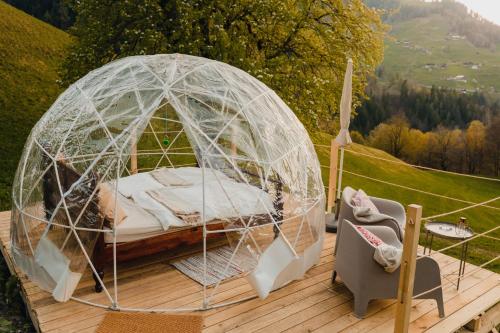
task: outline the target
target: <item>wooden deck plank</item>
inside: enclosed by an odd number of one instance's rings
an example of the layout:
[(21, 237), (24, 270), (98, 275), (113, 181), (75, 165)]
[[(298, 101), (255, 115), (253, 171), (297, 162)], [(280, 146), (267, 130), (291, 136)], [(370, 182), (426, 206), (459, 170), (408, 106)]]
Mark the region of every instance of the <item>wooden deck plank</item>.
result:
[(457, 310), (457, 311), (429, 329), (427, 333), (435, 333), (453, 331), (457, 330), (468, 322), (468, 318), (474, 317), (480, 314), (483, 311), (478, 311), (478, 309), (489, 308), (497, 304), (500, 299), (500, 287), (498, 279), (493, 279), (497, 281), (494, 287), (471, 302)]
[[(394, 314), (395, 308), (394, 303), (390, 306), (372, 316), (365, 321), (362, 321), (345, 329), (344, 332), (359, 332), (369, 330), (372, 332), (379, 332), (379, 333), (391, 331), (394, 326)], [(431, 312), (437, 317), (437, 306), (435, 300), (414, 300), (412, 307), (412, 311), (410, 316), (411, 322), (424, 315)], [(478, 272), (466, 278), (463, 281), (461, 292), (467, 289), (472, 288), (478, 284), (483, 279), (495, 274), (489, 271), (487, 275), (483, 272)], [(445, 315), (449, 314), (448, 308), (446, 303), (453, 297), (459, 294), (456, 290), (455, 284), (447, 283), (443, 289), (443, 294), (445, 305)], [(453, 266), (458, 268), (458, 264)]]
[[(165, 295), (162, 296), (161, 289), (161, 282), (157, 282), (153, 285), (151, 282), (153, 293), (160, 294), (159, 298), (150, 297), (150, 294), (144, 294), (141, 288), (141, 293), (137, 293), (137, 289), (132, 288), (132, 292), (136, 300), (142, 303), (140, 304), (129, 303), (125, 304), (121, 301), (120, 304), (129, 306), (136, 305), (140, 305), (147, 308), (151, 307), (152, 308), (160, 305), (165, 306), (170, 306), (173, 304), (163, 304), (167, 301), (171, 301), (173, 296), (175, 296), (177, 301), (184, 299), (188, 299), (184, 303), (194, 300), (198, 300), (196, 306), (201, 305), (201, 293), (200, 295), (201, 288), (198, 284), (193, 282), (180, 273), (175, 271), (178, 275), (189, 282), (184, 287), (180, 286), (173, 288), (171, 288), (177, 291), (169, 294), (169, 298), (165, 298)], [(85, 315), (88, 317), (94, 314), (98, 314), (100, 311), (89, 311), (88, 306), (77, 303), (75, 307), (79, 307), (80, 311), (86, 311)], [(235, 287), (242, 282), (237, 281), (233, 281), (224, 284), (221, 290), (227, 289), (231, 291), (235, 290)], [(191, 290), (191, 294), (188, 288), (189, 284), (196, 286), (196, 290)], [(123, 294), (122, 288), (120, 285), (120, 295)], [(246, 285), (246, 287), (248, 291), (250, 286)], [(70, 311), (74, 314), (74, 308)], [(123, 296), (119, 298), (123, 301)], [(144, 299), (148, 300), (145, 304)], [(75, 318), (75, 322), (79, 320)]]
[[(499, 281), (498, 276), (493, 275), (489, 278), (482, 281), (482, 283), (478, 284), (473, 288), (469, 288), (453, 298), (445, 304), (445, 310), (447, 309), (449, 315), (470, 303), (493, 288), (498, 287)], [(426, 314), (411, 322), (409, 328), (410, 332), (417, 332), (426, 331), (441, 320), (438, 316), (431, 312), (426, 313)], [(478, 307), (478, 311), (483, 311), (489, 308), (485, 306), (484, 308)], [(474, 315), (469, 318), (465, 318), (468, 322), (476, 316)]]
[[(147, 308), (151, 308), (161, 306), (172, 306), (172, 304), (158, 304), (158, 302), (164, 302), (171, 299), (161, 295), (161, 290), (157, 290), (162, 284), (157, 282), (153, 285), (155, 293), (160, 295), (159, 298), (150, 297), (150, 295), (143, 292), (139, 294), (137, 293), (135, 288), (132, 288), (133, 293), (141, 304), (140, 305)], [(184, 303), (194, 300), (198, 301), (196, 305), (197, 306), (201, 305), (201, 287), (197, 284), (193, 282), (189, 283), (196, 286), (196, 290), (189, 294), (189, 289), (183, 288), (171, 288), (177, 291), (168, 296), (177, 296), (176, 301), (178, 302), (183, 300), (181, 299), (188, 299)], [(80, 311), (84, 311), (87, 318), (93, 315), (100, 316), (100, 311), (93, 311), (88, 309), (88, 306), (79, 303), (74, 306), (79, 306)], [(236, 281), (232, 281), (224, 284), (222, 290), (227, 289), (231, 291), (235, 290), (234, 286), (237, 286), (240, 282)], [(323, 251), (323, 255), (328, 257), (331, 259), (322, 262), (326, 264), (331, 262), (333, 257), (331, 253), (332, 248), (328, 248)], [(182, 274), (174, 271), (185, 280), (191, 281)], [(138, 304), (123, 304), (121, 300), (119, 304), (129, 306)], [(70, 321), (78, 322), (80, 319), (76, 317)], [(123, 294), (122, 288), (120, 285), (120, 295)], [(245, 287), (249, 291), (249, 286), (247, 283)], [(50, 330), (55, 328), (49, 325)], [(55, 323), (56, 327), (60, 325), (59, 323)], [(146, 304), (143, 299), (148, 299)], [(319, 266), (314, 269), (318, 270)], [(179, 305), (187, 305), (185, 304), (176, 304)], [(123, 300), (123, 296), (119, 298)], [(326, 270), (330, 269), (329, 266)], [(74, 311), (72, 311), (73, 315)]]
[[(387, 320), (387, 318), (378, 318), (373, 315), (378, 314), (381, 312), (385, 312), (389, 318), (394, 318), (394, 299), (383, 303), (377, 302), (370, 302), (365, 321), (355, 317), (351, 314), (352, 308), (352, 301), (350, 305), (350, 311), (343, 312), (339, 315), (332, 315), (339, 313), (336, 310), (320, 312), (294, 327), (290, 328), (290, 331), (294, 332), (313, 331), (335, 320), (339, 320), (338, 325), (334, 329), (341, 330), (348, 327), (349, 323), (354, 326), (362, 324), (359, 330), (355, 329), (355, 331), (364, 332), (368, 331), (368, 328), (376, 325), (377, 320)], [(456, 261), (449, 257), (445, 256), (441, 256), (438, 262), (444, 270), (448, 271), (452, 270), (451, 266), (455, 267)], [(390, 311), (386, 310), (391, 307)], [(458, 264), (456, 266), (458, 269)]]
[[(325, 234), (325, 242), (319, 264), (308, 271), (304, 279), (292, 283), (272, 293), (264, 300), (254, 298), (243, 302), (204, 311), (204, 333), (227, 332), (309, 332), (314, 331), (343, 332), (383, 332), (392, 331), (394, 320), (394, 300), (377, 300), (370, 302), (366, 319), (357, 319), (352, 312), (352, 295), (341, 282), (332, 285), (330, 281), (334, 260), (332, 253), (335, 240), (335, 234)], [(196, 306), (202, 301), (201, 286), (173, 268), (167, 262), (183, 253), (173, 253), (161, 254), (118, 265), (119, 301), (121, 306), (151, 308), (160, 308), (170, 306)], [(470, 319), (495, 299), (500, 297), (499, 274), (482, 269), (462, 279), (461, 289), (457, 292), (451, 282), (443, 280), (446, 317), (443, 321), (437, 317), (436, 305), (433, 300), (415, 300), (410, 318), (411, 332), (443, 332)], [(0, 212), (0, 248), (12, 272), (19, 275), (22, 293), (34, 323), (43, 332), (95, 332), (107, 310), (73, 301), (62, 303), (55, 302), (49, 293), (43, 291), (16, 270), (10, 256), (10, 212)], [(245, 279), (240, 277), (224, 282), (212, 301), (223, 303), (256, 295)], [(98, 301), (108, 303), (106, 297), (93, 291), (94, 282), (88, 270), (82, 278), (75, 295), (89, 301)], [(458, 268), (458, 261), (454, 258), (440, 254), (435, 254), (444, 275)], [(113, 293), (113, 275), (107, 272), (104, 281), (111, 294)], [(466, 272), (475, 269), (474, 265), (467, 264)], [(194, 248), (192, 252), (197, 252), (200, 248)]]
[[(394, 308), (395, 300), (391, 299), (392, 300), (375, 300), (370, 302), (366, 313), (365, 319), (359, 319), (351, 312), (350, 312), (338, 317), (330, 317), (329, 320), (322, 316), (319, 322), (310, 322), (309, 325), (312, 325), (311, 331), (316, 330), (320, 332), (339, 332), (359, 323), (363, 322), (367, 326), (372, 326), (376, 320), (376, 315), (380, 312), (385, 311), (386, 309), (391, 307), (390, 313), (393, 318), (394, 316)], [(458, 269), (458, 263), (452, 258), (442, 255), (438, 255), (436, 259), (437, 261), (444, 270), (449, 270), (456, 265)]]

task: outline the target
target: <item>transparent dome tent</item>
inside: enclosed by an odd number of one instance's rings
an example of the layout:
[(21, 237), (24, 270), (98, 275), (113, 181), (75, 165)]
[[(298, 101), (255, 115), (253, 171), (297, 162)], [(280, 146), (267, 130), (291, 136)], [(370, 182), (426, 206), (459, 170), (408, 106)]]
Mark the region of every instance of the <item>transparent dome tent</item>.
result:
[[(15, 263), (29, 278), (59, 301), (76, 300), (92, 305), (124, 310), (151, 311), (150, 306), (135, 303), (130, 305), (120, 299), (121, 274), (127, 257), (119, 251), (125, 243), (135, 260), (148, 260), (148, 240), (156, 240), (154, 249), (161, 249), (167, 259), (168, 251), (197, 251), (199, 294), (195, 305), (187, 307), (175, 304), (152, 310), (165, 311), (205, 309), (225, 304), (217, 296), (223, 285), (236, 279), (248, 285), (254, 296), (264, 298), (272, 291), (304, 275), (319, 259), (323, 241), (325, 196), (317, 155), (304, 127), (285, 103), (267, 86), (247, 73), (224, 63), (193, 56), (174, 54), (130, 57), (115, 61), (91, 72), (71, 86), (62, 94), (34, 127), (27, 140), (14, 180), (11, 231), (12, 252)], [(101, 294), (77, 292), (80, 284), (93, 275)], [(209, 254), (220, 246), (227, 250), (226, 256), (219, 256), (215, 265)], [(229, 280), (227, 272), (236, 269), (237, 274)]]

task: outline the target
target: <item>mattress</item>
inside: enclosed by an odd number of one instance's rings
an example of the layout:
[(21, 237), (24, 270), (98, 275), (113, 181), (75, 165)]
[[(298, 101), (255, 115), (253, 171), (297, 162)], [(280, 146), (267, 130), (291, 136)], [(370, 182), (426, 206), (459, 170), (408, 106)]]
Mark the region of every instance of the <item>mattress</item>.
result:
[[(138, 205), (131, 199), (129, 199), (122, 195), (118, 194), (117, 202), (121, 205), (127, 216), (116, 228), (116, 242), (130, 242), (151, 237), (165, 233), (165, 231), (162, 226), (156, 218)], [(106, 243), (113, 243), (113, 233), (104, 233), (104, 239)]]
[[(118, 181), (118, 191), (117, 202), (128, 216), (116, 226), (116, 242), (129, 242), (147, 238), (175, 231), (175, 229), (191, 227), (197, 224), (187, 224), (171, 210), (148, 195), (148, 191), (155, 191), (163, 194), (169, 199), (175, 196), (189, 202), (193, 209), (201, 213), (202, 207), (202, 193), (203, 185), (201, 168), (185, 167), (173, 169), (165, 169), (165, 172), (171, 172), (185, 181), (182, 186), (167, 186), (158, 182), (149, 173), (143, 173), (122, 178)], [(205, 170), (205, 195), (206, 201), (205, 214), (207, 221), (219, 219), (237, 218), (241, 216), (249, 216), (255, 214), (264, 214), (274, 211), (272, 200), (268, 193), (256, 187), (245, 184), (239, 183), (228, 177), (218, 170)], [(105, 233), (104, 239), (106, 243), (113, 243), (113, 233)], [(231, 195), (231, 202), (223, 199)]]

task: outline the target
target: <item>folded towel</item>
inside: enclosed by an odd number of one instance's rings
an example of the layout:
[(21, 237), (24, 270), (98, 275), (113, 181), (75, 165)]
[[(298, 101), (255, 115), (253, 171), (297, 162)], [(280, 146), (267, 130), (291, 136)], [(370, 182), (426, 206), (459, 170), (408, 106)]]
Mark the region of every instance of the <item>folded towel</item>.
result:
[(146, 191), (152, 198), (172, 211), (176, 214), (199, 214), (199, 210), (198, 212), (191, 203), (178, 196), (172, 191), (168, 188), (162, 188), (162, 189)]
[(151, 172), (152, 177), (157, 181), (162, 184), (166, 186), (192, 186), (193, 184), (185, 179), (177, 175), (170, 169), (164, 168), (162, 168)]
[(151, 214), (158, 220), (162, 227), (166, 231), (171, 226), (180, 226), (184, 225), (177, 217), (174, 213), (159, 203), (149, 195), (145, 192), (133, 193), (132, 197), (134, 201), (137, 205)]

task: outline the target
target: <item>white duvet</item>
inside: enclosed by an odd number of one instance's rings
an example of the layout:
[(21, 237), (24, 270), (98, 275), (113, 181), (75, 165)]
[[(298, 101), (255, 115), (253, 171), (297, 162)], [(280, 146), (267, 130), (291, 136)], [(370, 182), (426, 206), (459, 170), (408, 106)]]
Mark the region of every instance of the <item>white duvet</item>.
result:
[[(160, 169), (164, 172), (170, 172), (186, 181), (187, 186), (166, 186), (160, 183), (148, 173), (142, 173), (122, 178), (118, 182), (118, 202), (126, 213), (128, 217), (117, 226), (117, 241), (129, 241), (148, 237), (165, 231), (171, 227), (179, 227), (188, 225), (174, 213), (186, 210), (186, 215), (197, 211), (200, 215), (200, 224), (203, 211), (203, 192), (202, 169), (193, 167), (171, 169)], [(257, 187), (237, 182), (217, 170), (205, 169), (205, 220), (234, 218), (259, 214), (266, 214), (274, 212), (272, 199), (269, 194)], [(161, 194), (161, 202), (148, 195), (148, 190)], [(108, 235), (106, 242), (113, 241)]]

